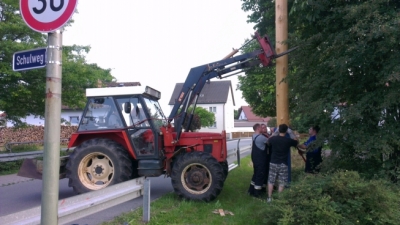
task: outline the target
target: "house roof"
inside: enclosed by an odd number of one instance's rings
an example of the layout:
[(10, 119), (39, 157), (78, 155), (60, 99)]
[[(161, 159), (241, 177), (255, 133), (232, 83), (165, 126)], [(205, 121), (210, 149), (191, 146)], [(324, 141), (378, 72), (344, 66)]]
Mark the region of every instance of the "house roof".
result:
[(242, 106), (240, 107), (238, 112), (239, 114), (240, 115), (242, 111), (243, 111), (247, 119), (247, 121), (252, 122), (263, 122), (267, 123), (270, 119), (270, 117), (265, 117), (265, 118), (258, 116), (254, 114), (251, 107), (249, 106)]
[[(206, 83), (203, 88), (201, 92), (197, 103), (200, 104), (226, 103), (228, 99), (228, 95), (232, 95), (233, 105), (235, 105), (234, 95), (233, 94), (232, 85), (230, 80), (227, 81), (211, 81)], [(169, 102), (169, 105), (174, 105), (174, 104), (177, 99), (179, 94), (182, 89), (183, 85), (183, 83), (176, 83), (175, 87)]]

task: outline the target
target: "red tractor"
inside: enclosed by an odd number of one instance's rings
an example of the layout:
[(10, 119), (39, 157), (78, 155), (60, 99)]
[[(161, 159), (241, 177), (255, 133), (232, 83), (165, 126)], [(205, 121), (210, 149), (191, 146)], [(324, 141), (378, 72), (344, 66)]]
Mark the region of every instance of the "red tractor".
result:
[[(256, 32), (254, 37), (260, 45), (260, 49), (238, 56), (233, 56), (238, 50), (234, 51), (223, 60), (192, 68), (177, 99), (169, 117), (165, 117), (158, 102), (161, 96), (160, 92), (148, 86), (98, 88), (86, 89), (87, 101), (77, 132), (71, 135), (68, 148), (76, 147), (66, 160), (65, 168), (66, 176), (69, 180), (69, 185), (78, 193), (82, 193), (103, 188), (118, 183), (141, 176), (156, 177), (165, 174), (171, 177), (173, 188), (178, 195), (186, 199), (205, 201), (211, 201), (217, 197), (221, 191), (228, 173), (226, 137), (225, 130), (220, 133), (188, 132), (194, 112), (187, 112), (189, 106), (193, 104), (195, 108), (199, 94), (207, 81), (216, 77), (222, 78), (233, 75), (232, 72), (259, 65), (268, 66), (273, 58), (280, 57), (275, 52), (267, 37), (262, 37)], [(187, 127), (183, 128), (187, 117)]]
[(159, 176), (165, 173), (171, 176), (172, 181), (175, 191), (181, 196), (190, 199), (209, 201), (217, 197), (221, 190), (228, 171), (226, 143), (225, 133), (206, 133), (184, 132), (177, 141), (177, 134), (170, 123), (166, 123), (158, 101), (161, 93), (149, 87), (136, 86), (134, 87), (120, 87), (87, 89), (86, 93), (88, 100), (87, 105), (76, 133), (72, 134), (68, 147), (76, 147), (70, 156), (66, 165), (66, 175), (69, 180), (69, 184), (77, 193), (81, 193), (93, 190), (97, 190), (107, 186), (141, 176), (146, 176), (150, 177)]

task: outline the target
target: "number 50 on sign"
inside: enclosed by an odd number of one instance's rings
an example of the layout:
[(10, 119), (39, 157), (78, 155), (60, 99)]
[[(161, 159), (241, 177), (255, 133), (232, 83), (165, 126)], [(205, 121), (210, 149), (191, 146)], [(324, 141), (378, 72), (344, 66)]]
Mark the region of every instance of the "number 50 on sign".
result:
[(73, 14), (75, 10), (77, 4), (77, 0), (20, 0), (20, 10), (23, 18), (26, 24), (32, 29), (38, 32), (46, 33), (54, 31), (60, 28), (67, 23)]

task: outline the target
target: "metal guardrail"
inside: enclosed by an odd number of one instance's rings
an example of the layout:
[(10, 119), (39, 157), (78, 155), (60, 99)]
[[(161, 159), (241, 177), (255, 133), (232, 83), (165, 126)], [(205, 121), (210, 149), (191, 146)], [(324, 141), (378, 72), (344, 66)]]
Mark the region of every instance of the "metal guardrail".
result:
[[(13, 161), (30, 158), (42, 157), (43, 155), (43, 150), (39, 151), (34, 151), (19, 153), (8, 153), (0, 154), (0, 162), (4, 162)], [(235, 156), (237, 156), (237, 164), (240, 168), (240, 149), (239, 144), (241, 139), (238, 139), (237, 146), (238, 147), (232, 150), (228, 153), (228, 157)], [(12, 143), (7, 143), (6, 146), (6, 150), (10, 144), (22, 144), (31, 143), (35, 143), (37, 142), (14, 142)], [(61, 148), (62, 152), (69, 149), (67, 148)], [(71, 148), (68, 150), (73, 150), (75, 148)], [(42, 142), (38, 142), (37, 143), (41, 143)]]
[[(0, 162), (4, 162), (13, 161), (30, 158), (42, 157), (44, 151), (42, 150), (40, 151), (35, 151), (19, 153), (8, 153), (0, 154)], [(237, 156), (237, 163), (239, 167), (240, 165), (240, 151), (239, 144), (240, 140), (239, 138), (237, 148), (234, 149), (229, 152), (231, 153), (228, 153), (228, 157), (235, 156)], [(67, 148), (61, 148), (61, 152), (69, 149)], [(73, 150), (75, 148), (70, 148), (69, 150)], [(249, 147), (245, 147), (246, 150)]]
[[(17, 153), (10, 153), (0, 154), (0, 162), (5, 162), (14, 161), (18, 160), (31, 158), (42, 157), (44, 151), (42, 150), (40, 151), (36, 151)], [(65, 151), (69, 148), (62, 148), (59, 150), (64, 151)], [(74, 149), (72, 148), (68, 149), (70, 150)]]
[(17, 160), (30, 158), (34, 158), (43, 156), (43, 151), (33, 151), (33, 152), (15, 153), (0, 154), (0, 162), (16, 161)]
[[(134, 199), (143, 195), (145, 183), (150, 181), (142, 177), (138, 178), (98, 190), (60, 200), (58, 203), (58, 224), (66, 224), (81, 218), (127, 201)], [(41, 206), (37, 206), (37, 207), (0, 217), (0, 220), (3, 225), (23, 225), (40, 224), (41, 220)], [(146, 188), (150, 189), (150, 183), (148, 183)], [(148, 208), (146, 212), (151, 212)]]
[(228, 171), (230, 171), (239, 166), (240, 168), (240, 162), (241, 158), (240, 155), (241, 151), (245, 151), (250, 149), (252, 147), (250, 146), (245, 147), (241, 149), (240, 150), (239, 144), (241, 139), (238, 139), (237, 146), (238, 147), (234, 149), (229, 153), (228, 154), (228, 158), (234, 156), (238, 157), (237, 158), (236, 160), (237, 164), (233, 163), (229, 164), (228, 167)]

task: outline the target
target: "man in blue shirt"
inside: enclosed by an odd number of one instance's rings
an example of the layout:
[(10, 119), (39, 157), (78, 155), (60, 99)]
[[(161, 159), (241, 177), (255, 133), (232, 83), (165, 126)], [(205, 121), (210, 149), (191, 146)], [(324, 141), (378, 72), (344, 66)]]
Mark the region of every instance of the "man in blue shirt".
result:
[(314, 173), (319, 172), (319, 165), (322, 161), (322, 148), (319, 146), (315, 146), (312, 142), (316, 141), (316, 137), (320, 129), (319, 126), (313, 126), (309, 128), (309, 139), (303, 144), (298, 146), (298, 147), (303, 149), (307, 149), (306, 158), (305, 172), (308, 173)]

